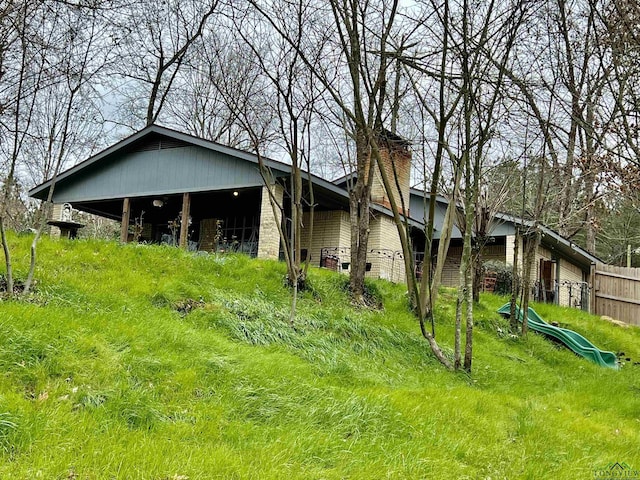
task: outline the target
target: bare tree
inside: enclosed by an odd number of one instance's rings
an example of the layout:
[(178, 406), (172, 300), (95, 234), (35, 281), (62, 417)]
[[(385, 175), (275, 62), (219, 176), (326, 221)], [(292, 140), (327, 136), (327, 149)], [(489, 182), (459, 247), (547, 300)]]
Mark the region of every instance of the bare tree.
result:
[[(139, 118), (149, 125), (158, 120), (173, 85), (193, 46), (202, 35), (209, 20), (219, 6), (218, 0), (208, 0), (204, 2), (196, 0), (167, 0), (150, 6), (146, 1), (123, 2), (117, 14), (113, 16), (113, 31), (112, 36), (119, 49), (120, 63), (119, 77), (128, 81), (117, 86), (128, 103), (135, 107), (128, 112), (133, 115), (134, 120), (124, 119), (131, 127)], [(144, 115), (139, 114), (144, 110)]]
[[(387, 62), (387, 48), (395, 25), (398, 2), (377, 1), (364, 4), (355, 0), (343, 1), (330, 1), (326, 7), (318, 6), (320, 14), (313, 28), (306, 32), (304, 44), (298, 48), (300, 59), (327, 93), (336, 119), (347, 127), (354, 151), (353, 174), (349, 181), (349, 195), (351, 226), (351, 266), (350, 287), (353, 300), (357, 303), (364, 303), (364, 283), (369, 232), (371, 192), (375, 149), (372, 143), (382, 130), (382, 117), (383, 103), (386, 98)], [(255, 8), (290, 45), (297, 44), (275, 14), (258, 2), (252, 2)], [(320, 44), (323, 48), (320, 63), (315, 62), (316, 51), (313, 47), (310, 54), (306, 48)]]
[(105, 50), (100, 33), (103, 27), (93, 9), (68, 8), (63, 6), (60, 23), (62, 44), (64, 48), (57, 52), (59, 56), (56, 75), (61, 82), (53, 87), (54, 102), (57, 103), (53, 108), (59, 115), (46, 136), (42, 137), (46, 147), (45, 178), (51, 175), (50, 184), (46, 201), (30, 249), (30, 267), (24, 286), (24, 294), (28, 294), (33, 284), (36, 264), (37, 245), (47, 220), (58, 174), (70, 152), (81, 145), (73, 126), (86, 124), (85, 112), (80, 110), (81, 103), (79, 100), (88, 84), (104, 66), (109, 55), (109, 51)]
[[(461, 350), (461, 335), (462, 305), (466, 304), (466, 331), (464, 368), (470, 371), (472, 358), (473, 309), (471, 267), (473, 262), (472, 243), (478, 246), (478, 239), (473, 237), (473, 225), (475, 220), (484, 158), (493, 138), (493, 131), (501, 106), (500, 102), (504, 77), (501, 69), (493, 66), (494, 59), (500, 67), (509, 61), (517, 33), (526, 12), (525, 4), (520, 1), (501, 10), (491, 2), (483, 11), (472, 14), (469, 3), (464, 1), (459, 4), (446, 3), (439, 11), (435, 5), (443, 36), (440, 71), (415, 59), (403, 59), (409, 67), (433, 78), (439, 85), (439, 111), (423, 102), (438, 132), (438, 143), (428, 202), (429, 215), (425, 222), (427, 226), (424, 258), (427, 265), (431, 256), (436, 195), (440, 180), (441, 164), (445, 151), (451, 159), (454, 173), (452, 186), (453, 200), (449, 204), (445, 218), (434, 276), (430, 275), (429, 265), (423, 268), (424, 276), (419, 290), (411, 268), (407, 268), (407, 284), (413, 288), (421, 324), (429, 317), (433, 323), (433, 306), (456, 212), (460, 207), (456, 201), (459, 182), (464, 171), (465, 185), (459, 226), (464, 235), (456, 318), (453, 365), (443, 361), (448, 367), (456, 369), (462, 367)], [(411, 246), (401, 231), (401, 221), (395, 219), (407, 258), (413, 257)], [(449, 92), (449, 108), (445, 107), (445, 92)], [(423, 335), (433, 337), (436, 332), (426, 332), (423, 327)], [(444, 69), (452, 63), (456, 68), (448, 72)], [(448, 137), (447, 128), (458, 134)], [(430, 340), (433, 349), (438, 348), (434, 340)]]
[(585, 246), (590, 253), (595, 253), (598, 224), (596, 204), (607, 192), (602, 183), (601, 159), (612, 152), (616, 128), (628, 118), (620, 107), (618, 85), (614, 79), (623, 73), (616, 70), (614, 57), (602, 46), (607, 43), (602, 29), (603, 3), (596, 0), (581, 0), (573, 3), (563, 0), (551, 0), (546, 2), (529, 24), (529, 30), (534, 31), (541, 41), (523, 44), (518, 62), (505, 73), (517, 90), (514, 96), (522, 111), (537, 123), (541, 144), (537, 150), (544, 149), (549, 160), (549, 175), (554, 181), (548, 195), (545, 220), (567, 238), (572, 238), (584, 230), (586, 239)]
[[(238, 99), (249, 98), (246, 92), (252, 90), (251, 80), (257, 75), (258, 65), (253, 61), (246, 61), (246, 53), (239, 44), (238, 36), (232, 28), (206, 29), (201, 38), (194, 44), (192, 52), (171, 92), (168, 96), (165, 123), (196, 136), (237, 148), (250, 148), (251, 144), (244, 128), (237, 120), (234, 109), (229, 106), (226, 97)], [(216, 85), (224, 85), (225, 95), (221, 94)]]
[[(289, 325), (294, 326), (298, 291), (305, 288), (309, 257), (302, 259), (302, 231), (305, 226), (310, 243), (313, 235), (313, 213), (314, 207), (312, 179), (307, 175), (306, 194), (304, 189), (305, 171), (310, 175), (311, 128), (316, 99), (322, 93), (316, 89), (313, 76), (301, 58), (302, 45), (305, 38), (305, 30), (315, 19), (317, 11), (313, 3), (300, 0), (292, 3), (283, 3), (280, 9), (274, 12), (274, 18), (287, 33), (286, 38), (274, 31), (269, 23), (242, 14), (234, 19), (236, 31), (250, 51), (254, 62), (259, 66), (260, 75), (267, 79), (275, 97), (270, 105), (275, 124), (274, 141), (284, 150), (291, 168), (287, 191), (290, 202), (290, 216), (288, 225), (277, 224), (287, 270), (287, 280), (293, 291)], [(270, 204), (276, 218), (286, 218), (286, 207), (272, 192), (271, 186), (275, 181), (262, 156), (258, 143), (253, 146), (260, 162), (261, 173), (269, 194)], [(253, 133), (253, 128), (246, 116), (246, 110), (238, 110), (234, 100), (226, 92), (233, 111), (238, 115), (252, 138), (259, 138)], [(321, 44), (314, 52), (306, 50), (307, 58), (317, 63), (321, 50)], [(265, 52), (261, 46), (269, 39), (270, 49)], [(304, 225), (304, 210), (306, 206), (308, 213), (308, 224)]]
[(15, 8), (5, 12), (2, 18), (3, 25), (8, 25), (10, 32), (3, 47), (3, 63), (2, 87), (3, 95), (0, 122), (3, 137), (9, 140), (0, 144), (5, 161), (3, 166), (5, 170), (0, 208), (0, 233), (5, 261), (7, 288), (9, 294), (14, 294), (14, 281), (12, 259), (6, 236), (5, 226), (12, 213), (7, 209), (17, 181), (17, 171), (25, 142), (28, 138), (32, 123), (37, 99), (42, 88), (50, 81), (48, 69), (47, 50), (52, 43), (55, 30), (46, 28), (45, 9), (40, 5), (25, 2)]
[[(31, 171), (39, 181), (52, 175), (54, 182), (60, 168), (70, 153), (84, 151), (86, 138), (79, 138), (84, 133), (80, 126), (90, 122), (91, 111), (80, 107), (78, 100), (84, 97), (86, 107), (88, 97), (82, 89), (105, 64), (107, 54), (103, 55), (104, 38), (98, 39), (101, 22), (98, 18), (98, 10), (92, 6), (87, 8), (55, 2), (25, 3), (14, 12), (13, 23), (16, 40), (8, 54), (8, 72), (2, 83), (14, 95), (1, 116), (1, 125), (6, 137), (11, 139), (10, 148), (5, 149), (7, 164), (0, 221), (7, 274), (8, 291), (13, 292), (14, 283), (10, 251), (4, 234), (6, 218), (11, 214), (7, 207), (17, 182), (17, 174)], [(51, 187), (48, 202), (43, 205), (36, 235), (32, 243), (30, 268), (23, 289), (25, 295), (31, 289), (34, 277), (37, 243), (46, 220), (47, 206), (53, 193)]]

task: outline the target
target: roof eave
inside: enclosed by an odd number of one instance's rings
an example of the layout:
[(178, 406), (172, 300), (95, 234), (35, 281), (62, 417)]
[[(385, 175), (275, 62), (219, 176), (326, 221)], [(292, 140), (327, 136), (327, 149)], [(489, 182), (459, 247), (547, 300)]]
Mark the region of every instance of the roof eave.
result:
[(561, 236), (561, 235), (547, 227), (540, 225), (540, 227), (545, 236), (553, 238), (557, 243), (562, 245), (578, 256), (582, 258), (584, 267), (597, 263), (603, 263), (601, 259), (591, 254), (573, 242)]

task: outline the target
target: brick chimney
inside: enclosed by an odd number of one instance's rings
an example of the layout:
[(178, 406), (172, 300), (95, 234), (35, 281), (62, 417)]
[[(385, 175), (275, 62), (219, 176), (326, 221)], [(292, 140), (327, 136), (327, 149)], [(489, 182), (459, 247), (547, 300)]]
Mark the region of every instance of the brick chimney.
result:
[[(398, 211), (402, 210), (402, 197), (406, 211), (403, 213), (409, 215), (410, 183), (411, 161), (411, 153), (409, 149), (409, 142), (401, 137), (387, 130), (382, 130), (377, 141), (382, 161), (383, 167), (392, 186), (392, 192), (397, 204)], [(391, 207), (388, 194), (384, 187), (380, 171), (376, 163), (374, 170), (371, 194), (371, 202), (382, 205), (390, 209)], [(397, 176), (397, 181), (400, 187), (399, 192), (396, 182), (396, 174)]]

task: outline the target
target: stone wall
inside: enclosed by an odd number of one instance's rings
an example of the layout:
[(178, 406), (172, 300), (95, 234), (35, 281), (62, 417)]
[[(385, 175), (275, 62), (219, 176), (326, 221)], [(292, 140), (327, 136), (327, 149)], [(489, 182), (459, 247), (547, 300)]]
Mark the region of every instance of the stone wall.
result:
[[(51, 212), (50, 220), (60, 220), (62, 211), (63, 204), (53, 204)], [(50, 237), (55, 238), (60, 238), (61, 234), (60, 228), (55, 226), (49, 226), (50, 230), (49, 233)]]

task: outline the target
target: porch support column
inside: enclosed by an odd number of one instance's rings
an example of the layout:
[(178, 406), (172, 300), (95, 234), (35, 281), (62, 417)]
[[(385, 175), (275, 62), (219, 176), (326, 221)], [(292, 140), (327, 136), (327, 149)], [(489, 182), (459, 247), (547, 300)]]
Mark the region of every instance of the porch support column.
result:
[(127, 243), (128, 239), (129, 224), (130, 218), (130, 198), (126, 197), (128, 198), (124, 198), (123, 203), (122, 215), (121, 226), (120, 239), (121, 243)]
[(268, 187), (262, 186), (262, 194), (260, 214), (259, 236), (258, 243), (258, 258), (275, 259), (279, 259), (280, 243), (280, 239), (278, 227), (281, 221), (281, 212), (278, 210), (275, 215), (270, 201), (268, 188), (270, 188), (278, 203), (282, 206), (283, 196), (283, 189), (279, 184), (274, 184)]
[[(51, 220), (61, 220), (62, 208), (63, 204), (54, 204), (52, 210), (51, 216)], [(49, 236), (57, 239), (61, 238), (61, 229), (55, 226), (51, 226)]]
[(515, 259), (514, 253), (515, 249), (516, 235), (509, 235), (505, 237), (505, 263), (508, 264), (513, 265)]
[(190, 193), (187, 192), (183, 194), (182, 212), (181, 216), (180, 237), (179, 244), (181, 248), (186, 249), (188, 248), (188, 230), (189, 226), (190, 204)]

